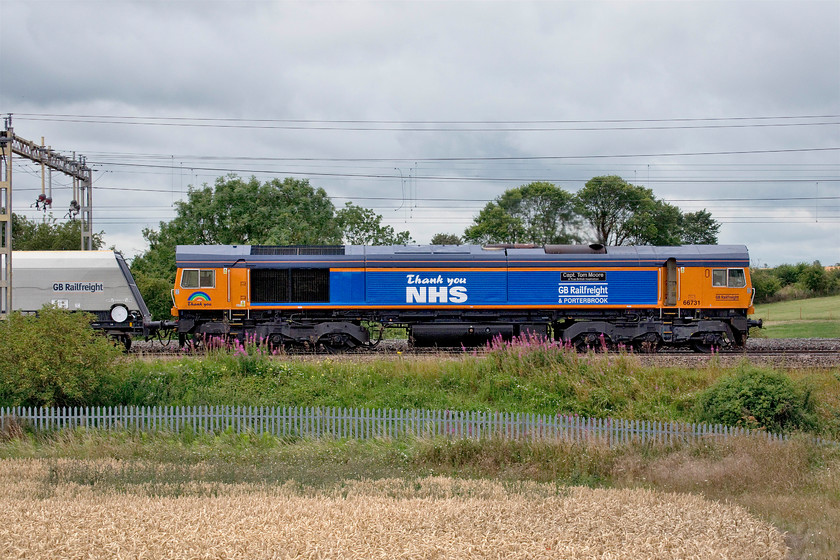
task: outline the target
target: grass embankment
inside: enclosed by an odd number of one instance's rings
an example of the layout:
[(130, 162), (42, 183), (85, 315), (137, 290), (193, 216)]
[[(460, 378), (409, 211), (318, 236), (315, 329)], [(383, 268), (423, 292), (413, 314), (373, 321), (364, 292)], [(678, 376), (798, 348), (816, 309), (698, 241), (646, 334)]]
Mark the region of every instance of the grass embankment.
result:
[[(486, 355), (363, 358), (335, 360), (327, 359), (283, 358), (214, 352), (205, 357), (163, 361), (135, 361), (127, 363), (106, 404), (147, 406), (200, 405), (286, 406), (496, 411), (649, 420), (694, 422), (702, 419), (696, 407), (701, 393), (724, 377), (745, 372), (765, 371), (745, 361), (734, 369), (721, 367), (713, 356), (702, 368), (667, 368), (647, 366), (634, 355), (581, 355), (548, 345), (528, 344), (501, 347)], [(814, 405), (815, 424), (808, 429), (827, 438), (840, 439), (840, 375), (830, 370), (792, 370), (787, 374)]]
[(840, 296), (825, 297), (787, 301), (768, 304), (756, 305), (754, 318), (764, 320), (764, 327), (760, 334), (769, 338), (840, 338)]

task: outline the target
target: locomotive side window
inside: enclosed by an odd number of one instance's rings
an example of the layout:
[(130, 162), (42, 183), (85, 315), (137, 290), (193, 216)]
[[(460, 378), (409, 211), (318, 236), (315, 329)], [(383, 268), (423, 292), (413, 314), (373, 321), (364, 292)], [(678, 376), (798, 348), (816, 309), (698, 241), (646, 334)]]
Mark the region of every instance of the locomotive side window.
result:
[(746, 282), (745, 273), (744, 269), (728, 269), (728, 287), (733, 288), (742, 288), (746, 287)]
[(712, 274), (712, 286), (715, 287), (742, 288), (746, 287), (746, 279), (744, 269), (734, 268), (732, 269), (713, 269)]
[(199, 280), (200, 288), (215, 288), (215, 270), (199, 270)]
[(195, 289), (202, 288), (215, 288), (215, 270), (211, 270), (186, 269), (182, 271), (181, 287), (186, 288), (191, 288)]

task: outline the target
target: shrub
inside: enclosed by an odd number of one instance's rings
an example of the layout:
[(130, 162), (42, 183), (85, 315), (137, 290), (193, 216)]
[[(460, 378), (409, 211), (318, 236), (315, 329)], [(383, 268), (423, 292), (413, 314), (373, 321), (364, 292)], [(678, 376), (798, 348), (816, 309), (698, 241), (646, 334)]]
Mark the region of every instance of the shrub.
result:
[(24, 315), (18, 312), (10, 314), (7, 320), (0, 323), (0, 403), (4, 406), (80, 406), (98, 404), (114, 379), (115, 373), (114, 364), (122, 352), (103, 336), (94, 332), (90, 326), (91, 316), (83, 313), (73, 313), (46, 305), (37, 315)]
[(774, 273), (781, 283), (782, 287), (797, 283), (800, 279), (800, 275), (809, 266), (805, 263), (799, 263), (795, 265), (785, 264), (780, 265), (774, 269)]
[(796, 385), (790, 378), (782, 373), (748, 366), (738, 373), (722, 378), (699, 395), (696, 405), (696, 416), (698, 421), (751, 428), (765, 429), (772, 432), (788, 432), (794, 429), (810, 430), (816, 427), (815, 405), (810, 390)]
[(824, 295), (828, 293), (831, 286), (831, 279), (818, 260), (813, 263), (813, 264), (805, 268), (799, 276), (799, 280), (805, 289), (816, 295)]
[(752, 284), (755, 289), (755, 303), (764, 303), (772, 301), (782, 287), (780, 280), (775, 275), (771, 270), (763, 269), (753, 269), (751, 272), (751, 278)]

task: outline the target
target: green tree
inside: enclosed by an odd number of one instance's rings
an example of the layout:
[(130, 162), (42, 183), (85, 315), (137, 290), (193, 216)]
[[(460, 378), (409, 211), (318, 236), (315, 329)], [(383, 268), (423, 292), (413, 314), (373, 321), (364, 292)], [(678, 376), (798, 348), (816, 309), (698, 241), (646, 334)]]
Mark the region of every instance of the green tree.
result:
[(168, 317), (169, 313), (168, 295), (175, 278), (175, 249), (178, 244), (252, 244), (275, 245), (316, 245), (341, 243), (341, 231), (335, 219), (335, 209), (324, 190), (310, 186), (308, 181), (289, 178), (282, 180), (275, 179), (262, 183), (254, 177), (246, 181), (234, 175), (217, 178), (212, 187), (205, 184), (202, 188), (189, 190), (186, 200), (175, 202), (176, 217), (168, 222), (160, 222), (159, 230), (143, 229), (143, 235), (150, 247), (132, 261), (132, 271), (138, 278), (138, 287), (156, 318)]
[(136, 269), (132, 274), (152, 317), (159, 319), (171, 317), (172, 300), (170, 292), (173, 282), (165, 278), (160, 277), (150, 276)]
[(799, 263), (795, 265), (787, 264), (778, 265), (774, 270), (774, 273), (781, 283), (782, 287), (794, 284), (800, 281), (800, 277), (808, 266), (806, 263)]
[(555, 244), (566, 244), (580, 241), (577, 232), (580, 222), (575, 207), (574, 196), (561, 188), (547, 182), (534, 182), (517, 188), (509, 189), (499, 197), (485, 206), (474, 220), (474, 224), (465, 230), (464, 237), (467, 241), (481, 244), (496, 243), (533, 243), (538, 245)]
[(305, 180), (287, 178), (282, 181), (275, 179), (261, 183), (254, 177), (247, 181), (233, 175), (217, 178), (214, 187), (206, 185), (199, 189), (190, 188), (186, 200), (175, 202), (176, 217), (170, 222), (161, 222), (159, 230), (144, 229), (143, 234), (150, 248), (132, 262), (132, 271), (138, 271), (150, 277), (167, 279), (172, 284), (175, 274), (175, 247), (179, 244), (236, 244), (303, 245), (336, 244), (341, 243), (341, 232), (334, 218), (334, 207), (323, 189), (315, 189)]
[(596, 242), (606, 245), (622, 245), (628, 243), (632, 234), (632, 230), (626, 226), (642, 208), (647, 194), (643, 188), (630, 185), (618, 176), (603, 176), (591, 178), (577, 194), (578, 210), (585, 220), (594, 231)]
[[(81, 220), (69, 220), (60, 222), (51, 215), (44, 221), (30, 220), (23, 216), (12, 213), (12, 246), (13, 250), (33, 251), (38, 250), (81, 250)], [(92, 234), (92, 245), (95, 250), (103, 247), (103, 231)]]
[(636, 213), (626, 224), (626, 228), (629, 235), (626, 244), (635, 245), (647, 245), (670, 246), (682, 244), (680, 221), (682, 217), (681, 211), (677, 207), (656, 199), (651, 195), (651, 199), (643, 199)]
[(681, 229), (681, 243), (686, 244), (717, 244), (720, 225), (712, 216), (709, 212), (704, 209), (696, 212), (683, 214), (680, 221)]
[(436, 233), (431, 239), (431, 245), (460, 245), (463, 243), (463, 239), (459, 236), (455, 234), (443, 233)]
[(412, 241), (409, 231), (396, 233), (392, 226), (381, 224), (382, 216), (377, 214), (373, 210), (355, 205), (351, 202), (347, 202), (344, 208), (337, 211), (335, 217), (337, 225), (343, 233), (343, 238), (346, 243), (356, 245), (406, 245)]
[(578, 212), (592, 229), (596, 242), (606, 245), (673, 245), (695, 243), (716, 243), (719, 225), (706, 210), (684, 214), (677, 207), (657, 199), (651, 189), (630, 184), (617, 176), (599, 176), (589, 180), (576, 196)]

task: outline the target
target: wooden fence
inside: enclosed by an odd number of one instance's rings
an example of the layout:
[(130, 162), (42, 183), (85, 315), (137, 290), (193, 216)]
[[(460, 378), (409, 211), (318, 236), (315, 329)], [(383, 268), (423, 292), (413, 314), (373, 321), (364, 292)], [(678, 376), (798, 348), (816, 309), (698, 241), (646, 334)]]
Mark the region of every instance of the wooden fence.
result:
[(359, 408), (203, 406), (181, 406), (177, 407), (144, 407), (0, 408), (0, 430), (6, 431), (13, 423), (39, 432), (81, 427), (108, 430), (156, 430), (179, 433), (189, 430), (196, 432), (266, 433), (284, 438), (319, 438), (356, 439), (413, 437), (496, 438), (539, 441), (562, 440), (601, 443), (616, 446), (632, 442), (669, 444), (752, 434), (770, 440), (785, 440), (786, 435), (719, 425), (577, 417), (563, 414), (551, 415), (471, 411), (365, 409)]

